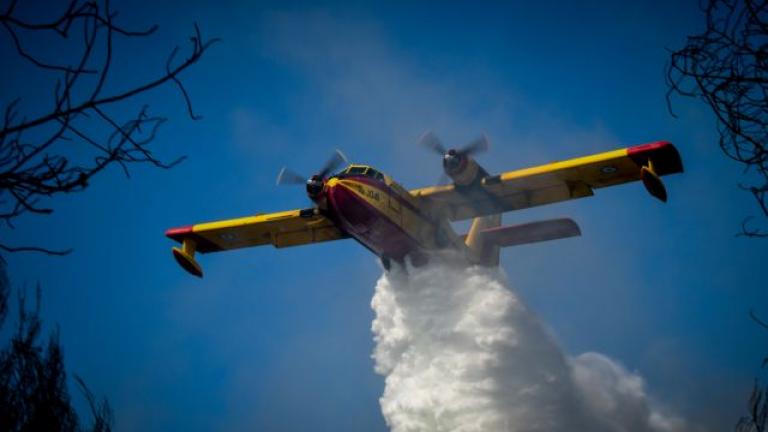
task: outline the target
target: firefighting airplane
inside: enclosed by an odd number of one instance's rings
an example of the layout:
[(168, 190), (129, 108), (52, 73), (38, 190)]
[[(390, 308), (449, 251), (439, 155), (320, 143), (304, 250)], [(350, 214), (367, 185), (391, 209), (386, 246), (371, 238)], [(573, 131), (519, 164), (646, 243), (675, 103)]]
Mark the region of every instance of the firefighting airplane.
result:
[[(571, 219), (556, 219), (511, 226), (501, 226), (501, 213), (593, 195), (595, 189), (640, 180), (653, 197), (666, 202), (667, 193), (660, 176), (683, 172), (680, 154), (670, 142), (660, 141), (493, 175), (480, 166), (472, 156), (488, 148), (488, 142), (484, 135), (461, 149), (446, 149), (432, 132), (422, 135), (421, 143), (441, 155), (445, 173), (452, 179), (452, 184), (408, 190), (383, 173), (368, 165), (349, 164), (343, 170), (331, 175), (346, 159), (338, 150), (319, 172), (307, 179), (283, 168), (278, 177), (277, 184), (304, 184), (314, 207), (192, 225), (167, 230), (166, 236), (180, 243), (181, 247), (172, 247), (173, 255), (182, 268), (193, 275), (202, 277), (203, 272), (195, 257), (196, 252), (207, 253), (270, 244), (278, 248), (353, 238), (380, 258), (385, 269), (389, 270), (393, 262), (403, 264), (407, 256), (414, 266), (426, 262), (430, 251), (452, 248), (461, 252), (469, 263), (490, 266), (499, 265), (499, 248), (581, 235), (578, 225)], [(472, 218), (473, 222), (467, 235), (456, 234), (449, 223)]]

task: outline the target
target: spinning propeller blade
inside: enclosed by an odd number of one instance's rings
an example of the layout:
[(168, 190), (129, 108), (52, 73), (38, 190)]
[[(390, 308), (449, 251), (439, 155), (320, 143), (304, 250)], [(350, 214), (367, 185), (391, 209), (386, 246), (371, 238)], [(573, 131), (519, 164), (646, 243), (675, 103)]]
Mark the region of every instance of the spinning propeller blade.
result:
[(444, 155), (447, 151), (443, 145), (438, 137), (430, 130), (427, 130), (419, 139), (419, 143), (424, 146), (428, 148), (434, 152), (440, 155)]
[[(454, 154), (467, 155), (471, 155), (487, 151), (489, 147), (489, 140), (484, 132), (480, 137), (472, 141), (462, 148), (457, 150), (453, 150)], [(430, 130), (422, 134), (419, 139), (419, 143), (436, 153), (442, 156), (447, 154), (452, 150), (447, 150), (443, 145), (440, 139)]]
[(438, 185), (446, 184), (448, 176), (446, 172), (449, 166), (458, 166), (461, 160), (472, 155), (487, 151), (489, 147), (489, 141), (487, 137), (484, 133), (478, 138), (470, 142), (462, 148), (457, 150), (453, 149), (446, 150), (437, 136), (430, 130), (429, 130), (419, 137), (419, 143), (441, 156), (443, 160), (444, 171), (441, 176)]
[(480, 137), (472, 141), (465, 146), (461, 149), (456, 152), (463, 155), (470, 155), (484, 152), (488, 150), (489, 146), (489, 142), (484, 132)]
[(306, 177), (303, 176), (283, 166), (276, 180), (276, 185), (295, 185), (302, 184), (306, 183)]
[(322, 179), (326, 178), (330, 173), (334, 171), (343, 163), (348, 163), (348, 159), (346, 157), (341, 151), (337, 149), (316, 175), (311, 177), (307, 177), (285, 167), (282, 168), (277, 177), (276, 182), (277, 185), (304, 185), (310, 180), (315, 177)]
[(334, 171), (343, 163), (348, 162), (346, 157), (340, 150), (336, 149), (331, 157), (325, 164), (318, 174), (321, 178), (325, 178), (329, 174)]

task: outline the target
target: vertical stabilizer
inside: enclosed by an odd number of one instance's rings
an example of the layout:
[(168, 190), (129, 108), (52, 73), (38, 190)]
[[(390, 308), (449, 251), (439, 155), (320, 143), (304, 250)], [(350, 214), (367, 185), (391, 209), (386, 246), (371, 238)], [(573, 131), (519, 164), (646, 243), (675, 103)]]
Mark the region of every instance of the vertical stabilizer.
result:
[(465, 243), (469, 250), (470, 260), (475, 263), (488, 266), (499, 266), (500, 247), (490, 241), (488, 237), (482, 235), (482, 231), (487, 229), (499, 227), (501, 224), (501, 214), (496, 214), (474, 218), (469, 232), (466, 237)]

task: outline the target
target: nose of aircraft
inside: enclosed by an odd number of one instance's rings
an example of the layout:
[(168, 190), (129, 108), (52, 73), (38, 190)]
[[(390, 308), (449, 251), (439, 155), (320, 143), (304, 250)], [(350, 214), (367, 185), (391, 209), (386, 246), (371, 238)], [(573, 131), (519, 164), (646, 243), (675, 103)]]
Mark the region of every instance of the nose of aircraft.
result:
[(325, 184), (325, 188), (326, 192), (327, 192), (338, 186), (340, 180), (337, 178), (332, 178), (328, 180), (327, 180)]

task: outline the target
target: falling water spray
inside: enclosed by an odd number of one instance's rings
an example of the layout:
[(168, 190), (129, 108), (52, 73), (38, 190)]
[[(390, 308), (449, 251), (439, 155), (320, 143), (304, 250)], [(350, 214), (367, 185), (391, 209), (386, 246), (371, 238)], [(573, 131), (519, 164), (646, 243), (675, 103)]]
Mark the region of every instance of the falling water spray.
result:
[(509, 288), (500, 269), (461, 265), (454, 259), (444, 257), (424, 267), (385, 273), (378, 281), (372, 303), (375, 314), (372, 328), (376, 345), (373, 354), (376, 372), (385, 377), (385, 389), (380, 401), (383, 416), (393, 432), (421, 431), (685, 431), (683, 421), (652, 408), (646, 396), (642, 379), (603, 355), (589, 352), (574, 358), (566, 356), (546, 327), (524, 305), (517, 294)]

